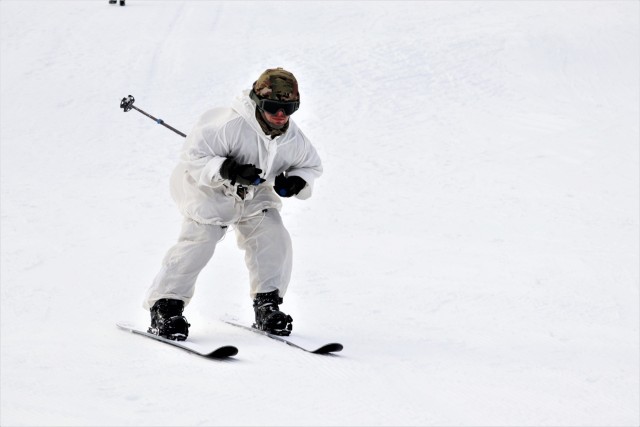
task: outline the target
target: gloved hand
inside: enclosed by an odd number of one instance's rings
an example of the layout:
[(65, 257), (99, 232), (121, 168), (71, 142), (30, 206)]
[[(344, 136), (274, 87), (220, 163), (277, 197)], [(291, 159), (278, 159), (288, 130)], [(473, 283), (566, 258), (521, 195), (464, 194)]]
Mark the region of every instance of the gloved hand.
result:
[(265, 181), (265, 180), (258, 175), (263, 171), (252, 164), (240, 164), (231, 158), (227, 158), (220, 167), (220, 176), (224, 179), (230, 179), (233, 186), (237, 183), (241, 185), (257, 185)]
[(299, 193), (307, 184), (305, 180), (297, 176), (293, 176), (287, 177), (282, 173), (276, 177), (275, 181), (274, 190), (282, 197), (290, 197), (295, 195)]

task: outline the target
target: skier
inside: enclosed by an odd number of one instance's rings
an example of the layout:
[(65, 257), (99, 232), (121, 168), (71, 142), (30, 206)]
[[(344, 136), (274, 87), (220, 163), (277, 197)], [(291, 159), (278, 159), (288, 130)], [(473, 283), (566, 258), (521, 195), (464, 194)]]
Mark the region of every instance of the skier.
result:
[[(121, 6), (125, 6), (125, 0), (119, 0), (120, 7)], [(109, 4), (116, 4), (117, 2), (117, 0), (109, 0)]]
[(174, 340), (186, 340), (190, 325), (182, 312), (193, 296), (197, 277), (213, 255), (217, 243), (224, 237), (229, 226), (234, 226), (238, 247), (245, 251), (245, 260), (250, 276), (250, 295), (253, 299), (256, 328), (278, 335), (289, 335), (292, 328), (292, 317), (279, 310), (290, 280), (292, 264), (291, 240), (279, 214), (282, 204), (280, 197), (297, 197), (304, 200), (311, 196), (314, 180), (322, 174), (321, 160), (308, 139), (290, 118), (301, 104), (297, 81), (293, 74), (281, 68), (267, 70), (228, 108), (215, 108), (204, 113), (187, 137), (179, 163), (172, 174), (170, 186), (172, 196), (184, 217), (178, 241), (165, 255), (161, 268), (147, 292), (143, 305), (151, 314), (150, 333)]

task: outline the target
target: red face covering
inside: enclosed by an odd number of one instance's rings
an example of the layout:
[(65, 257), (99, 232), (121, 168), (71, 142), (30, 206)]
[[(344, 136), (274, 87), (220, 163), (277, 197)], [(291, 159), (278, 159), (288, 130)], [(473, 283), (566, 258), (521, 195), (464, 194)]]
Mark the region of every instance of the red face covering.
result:
[(265, 134), (271, 136), (272, 139), (280, 135), (284, 134), (287, 130), (289, 126), (289, 121), (283, 126), (279, 129), (276, 129), (270, 126), (269, 124), (263, 116), (262, 112), (257, 108), (255, 110), (255, 116), (257, 120)]

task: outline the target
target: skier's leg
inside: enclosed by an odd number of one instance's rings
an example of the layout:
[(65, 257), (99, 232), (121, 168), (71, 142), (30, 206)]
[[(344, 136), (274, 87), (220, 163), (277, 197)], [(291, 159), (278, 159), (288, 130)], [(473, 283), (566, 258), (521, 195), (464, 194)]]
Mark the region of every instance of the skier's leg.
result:
[(292, 265), (292, 248), (290, 235), (285, 228), (280, 215), (276, 209), (269, 209), (256, 216), (239, 222), (236, 226), (236, 234), (238, 246), (245, 251), (245, 262), (248, 268), (250, 276), (250, 294), (253, 299), (259, 293), (265, 293), (277, 290), (280, 297), (284, 297), (290, 280)]
[(163, 260), (161, 268), (147, 292), (142, 306), (148, 310), (160, 299), (176, 299), (188, 304), (193, 295), (198, 275), (212, 257), (217, 243), (223, 238), (227, 229), (217, 225), (209, 225), (201, 224), (186, 218), (183, 223), (181, 232), (177, 243), (169, 249)]
[(291, 274), (292, 255), (291, 240), (289, 235), (282, 222), (279, 212), (275, 209), (269, 209), (258, 216), (242, 221), (236, 225), (236, 234), (239, 247), (245, 251), (245, 261), (249, 270), (251, 287), (250, 292), (252, 298), (255, 317), (254, 327), (278, 335), (290, 335), (292, 328), (292, 317), (280, 311), (279, 305), (283, 302), (283, 297), (287, 289)]

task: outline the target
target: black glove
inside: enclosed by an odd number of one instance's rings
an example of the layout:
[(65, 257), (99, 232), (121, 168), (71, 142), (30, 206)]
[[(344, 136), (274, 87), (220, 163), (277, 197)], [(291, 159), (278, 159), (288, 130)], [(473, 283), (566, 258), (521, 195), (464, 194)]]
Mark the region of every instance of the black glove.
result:
[(305, 180), (297, 176), (285, 177), (284, 172), (276, 177), (275, 181), (274, 190), (282, 197), (290, 197), (295, 195), (299, 193), (307, 184)]
[(252, 164), (238, 164), (233, 158), (227, 158), (220, 167), (220, 176), (224, 179), (230, 179), (233, 186), (237, 183), (241, 185), (257, 185), (265, 181), (258, 175), (263, 172), (261, 169), (257, 168)]

